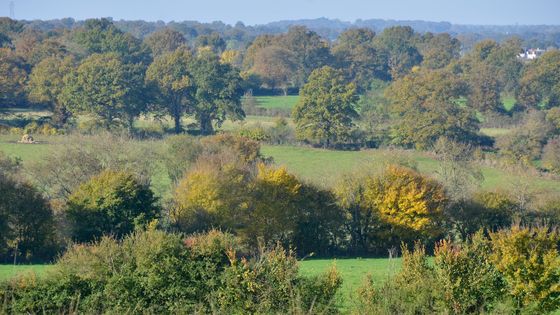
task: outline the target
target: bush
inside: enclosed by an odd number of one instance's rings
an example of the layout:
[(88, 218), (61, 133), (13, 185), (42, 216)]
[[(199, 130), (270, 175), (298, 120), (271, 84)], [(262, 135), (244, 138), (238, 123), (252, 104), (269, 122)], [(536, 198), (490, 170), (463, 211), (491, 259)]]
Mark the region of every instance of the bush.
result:
[(438, 299), (442, 297), (443, 292), (436, 281), (436, 274), (434, 269), (428, 262), (424, 247), (417, 243), (414, 250), (410, 251), (406, 246), (402, 246), (402, 267), (399, 273), (378, 288), (370, 277), (358, 291), (358, 314), (381, 314), (385, 315), (394, 314), (433, 314), (441, 312), (441, 307), (438, 303)]
[(55, 241), (53, 212), (47, 200), (29, 183), (18, 180), (5, 174), (0, 170), (0, 259), (12, 262), (41, 262), (50, 261), (56, 254), (57, 247)]
[(490, 260), (491, 250), (491, 244), (480, 231), (473, 236), (471, 240), (461, 245), (455, 245), (448, 241), (439, 242), (435, 252), (435, 260), (437, 279), (444, 293), (442, 299), (449, 313), (458, 314), (467, 314), (482, 313), (490, 311), (495, 302), (501, 299), (505, 292), (505, 281)]
[(198, 139), (188, 135), (174, 135), (176, 136), (171, 136), (165, 139), (165, 154), (163, 154), (162, 159), (166, 167), (168, 174), (172, 181), (176, 184), (182, 179), (187, 171), (195, 162), (202, 152), (203, 149)]
[(516, 219), (521, 219), (521, 208), (519, 204), (513, 200), (509, 193), (498, 191), (493, 191), (489, 192), (477, 192), (470, 200), (466, 200), (456, 204), (449, 210), (449, 217), (453, 224), (455, 230), (462, 239), (466, 239), (471, 235), (481, 229), (493, 231), (511, 226), (512, 222)]
[(560, 175), (560, 136), (550, 139), (544, 148), (543, 152), (542, 163), (543, 167), (548, 170), (555, 173)]
[(105, 133), (93, 136), (73, 135), (62, 137), (57, 140), (58, 145), (53, 149), (48, 151), (41, 159), (26, 165), (36, 185), (53, 199), (67, 200), (70, 194), (74, 191), (83, 183), (107, 169), (126, 172), (135, 174), (142, 183), (149, 183), (157, 164), (153, 162), (157, 157), (154, 151), (152, 143), (135, 141), (126, 136), (122, 136)]
[(291, 253), (278, 248), (264, 252), (254, 259), (238, 257), (239, 249), (237, 241), (230, 235), (216, 231), (184, 238), (180, 235), (150, 230), (137, 232), (127, 237), (121, 242), (106, 237), (94, 245), (76, 245), (62, 257), (53, 273), (44, 279), (20, 279), (0, 286), (0, 300), (7, 302), (5, 308), (8, 313), (60, 313), (121, 313), (134, 314), (157, 313), (242, 313), (247, 314), (282, 313), (292, 308), (292, 297), (302, 296), (300, 308), (315, 311), (328, 310), (340, 285), (340, 278), (335, 271), (312, 280), (298, 276), (297, 262)]
[(156, 204), (157, 200), (148, 186), (140, 183), (133, 175), (124, 172), (104, 171), (79, 187), (69, 198), (65, 214), (71, 226), (73, 240), (80, 242), (88, 242), (105, 235), (113, 235), (119, 238), (148, 223), (159, 215), (159, 210)]
[(545, 227), (531, 228), (514, 225), (511, 229), (498, 231), (490, 234), (493, 251), (491, 258), (492, 262), (503, 275), (507, 282), (508, 294), (514, 299), (516, 309), (531, 308), (540, 313), (556, 310), (560, 307), (560, 256), (558, 250), (560, 236), (557, 231)]
[(243, 168), (230, 164), (220, 165), (199, 163), (196, 168), (190, 171), (177, 187), (175, 194), (175, 207), (171, 214), (172, 223), (182, 231), (204, 231), (216, 226), (231, 231), (237, 235), (252, 249), (256, 249), (261, 242), (268, 246), (279, 242), (287, 247), (292, 244), (299, 253), (307, 254), (311, 252), (324, 253), (332, 249), (338, 235), (338, 230), (343, 218), (331, 194), (301, 182), (283, 168), (276, 169), (261, 163), (255, 168)]

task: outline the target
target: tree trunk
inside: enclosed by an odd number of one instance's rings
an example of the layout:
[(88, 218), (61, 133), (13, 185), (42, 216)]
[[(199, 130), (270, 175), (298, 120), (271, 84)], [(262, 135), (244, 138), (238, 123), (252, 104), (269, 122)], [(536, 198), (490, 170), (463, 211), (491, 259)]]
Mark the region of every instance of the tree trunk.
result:
[(214, 132), (212, 124), (212, 120), (207, 116), (202, 115), (199, 119), (200, 131), (202, 135), (210, 135)]
[(182, 132), (182, 128), (181, 119), (182, 117), (181, 106), (176, 103), (175, 103), (173, 107), (173, 113), (172, 113), (174, 121), (174, 130), (176, 134), (178, 134)]

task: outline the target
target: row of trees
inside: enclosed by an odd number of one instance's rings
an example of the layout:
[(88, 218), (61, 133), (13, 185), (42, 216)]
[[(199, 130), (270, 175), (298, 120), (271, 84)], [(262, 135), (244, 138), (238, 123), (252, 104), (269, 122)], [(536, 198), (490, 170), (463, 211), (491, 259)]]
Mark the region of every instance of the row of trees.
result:
[[(49, 259), (66, 241), (89, 242), (108, 234), (119, 238), (154, 223), (162, 229), (192, 233), (217, 228), (233, 232), (249, 248), (254, 250), (263, 244), (293, 246), (301, 257), (313, 253), (320, 255), (347, 254), (360, 255), (385, 254), (387, 248), (396, 247), (403, 241), (409, 243), (419, 239), (428, 244), (444, 236), (462, 239), (482, 228), (495, 229), (509, 226), (515, 218), (530, 223), (546, 220), (552, 224), (558, 223), (558, 200), (553, 198), (536, 206), (516, 199), (503, 192), (477, 192), (468, 177), (478, 178), (465, 160), (446, 148), (459, 145), (444, 140), (439, 148), (448, 156), (443, 162), (438, 180), (424, 175), (410, 166), (390, 165), (381, 172), (363, 172), (359, 175), (348, 176), (332, 189), (321, 188), (303, 181), (283, 169), (270, 166), (261, 156), (257, 142), (232, 135), (225, 134), (199, 139), (183, 136), (169, 138), (163, 157), (143, 149), (136, 150), (112, 136), (106, 139), (98, 137), (80, 139), (78, 144), (50, 154), (44, 161), (28, 169), (35, 179), (33, 185), (17, 174), (17, 170), (4, 167), (0, 209), (6, 225), (2, 229), (2, 254), (4, 258), (33, 261)], [(150, 186), (152, 161), (158, 158), (162, 160), (175, 187), (171, 199), (157, 200)]]

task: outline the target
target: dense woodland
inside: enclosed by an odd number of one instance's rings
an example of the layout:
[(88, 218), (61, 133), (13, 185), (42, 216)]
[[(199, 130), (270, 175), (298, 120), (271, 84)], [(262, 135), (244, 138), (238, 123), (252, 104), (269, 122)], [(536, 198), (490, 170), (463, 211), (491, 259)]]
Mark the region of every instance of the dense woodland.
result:
[[(481, 164), (556, 181), (560, 178), (560, 54), (556, 27), (535, 27), (536, 35), (520, 26), (519, 36), (480, 39), (453, 34), (461, 28), (445, 24), (423, 25), (435, 33), (407, 26), (375, 25), (375, 21), (361, 21), (325, 32), (279, 23), (261, 27), (229, 26), (223, 24), (116, 22), (106, 19), (17, 22), (3, 17), (0, 21), (0, 113), (7, 114), (16, 109), (46, 109), (52, 114), (36, 121), (23, 117), (0, 120), (0, 130), (7, 134), (60, 135), (67, 142), (37, 162), (23, 165), (20, 159), (0, 152), (0, 260), (6, 263), (57, 262), (57, 274), (45, 280), (26, 279), (0, 285), (1, 312), (13, 313), (70, 312), (148, 313), (227, 313), (338, 312), (333, 301), (341, 280), (335, 269), (314, 279), (298, 275), (296, 258), (403, 255), (403, 268), (393, 280), (381, 285), (367, 282), (359, 293), (358, 313), (389, 314), (549, 312), (560, 307), (560, 266), (559, 245), (560, 197), (557, 190), (529, 190), (520, 182), (515, 190), (481, 190)], [(384, 148), (430, 152), (438, 162), (437, 177), (422, 173), (404, 156), (395, 156), (381, 171), (367, 170), (348, 175), (330, 187), (302, 180), (261, 153), (263, 143), (317, 147), (333, 150), (358, 150)], [(256, 95), (300, 95), (293, 110), (266, 111), (256, 105)], [(247, 126), (226, 133), (219, 128), (227, 121), (242, 121), (248, 114), (278, 116), (274, 126)], [(150, 183), (154, 173), (161, 170), (173, 184), (169, 196), (155, 195)], [(536, 60), (522, 60), (517, 55), (536, 44), (550, 49)], [(505, 128), (510, 132), (493, 136), (480, 128)], [(153, 150), (156, 140), (164, 149)]]

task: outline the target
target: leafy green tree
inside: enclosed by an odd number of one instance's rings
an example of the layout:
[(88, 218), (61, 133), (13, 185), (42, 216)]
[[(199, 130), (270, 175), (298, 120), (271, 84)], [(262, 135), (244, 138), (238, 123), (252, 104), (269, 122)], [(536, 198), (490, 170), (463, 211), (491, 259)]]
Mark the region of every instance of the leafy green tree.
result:
[(529, 64), (526, 68), (521, 79), (519, 91), (517, 97), (517, 101), (523, 106), (529, 108), (534, 108), (538, 107), (542, 104), (548, 108), (560, 106), (560, 51), (554, 50), (545, 53), (540, 57)]
[(149, 35), (144, 41), (147, 46), (150, 47), (153, 56), (156, 57), (168, 53), (173, 52), (182, 46), (186, 46), (186, 40), (182, 33), (172, 29), (168, 28), (164, 28)]
[(411, 27), (407, 26), (397, 26), (384, 29), (382, 33), (375, 37), (375, 42), (376, 46), (380, 51), (384, 51), (388, 56), (388, 64), (391, 76), (393, 80), (400, 78), (409, 73), (412, 68), (422, 62), (422, 56), (416, 47), (417, 35)]
[(318, 34), (302, 26), (295, 26), (290, 28), (288, 32), (278, 38), (278, 45), (291, 51), (294, 55), (297, 68), (297, 74), (293, 81), (297, 82), (297, 86), (302, 86), (307, 80), (310, 75), (314, 70), (330, 64), (331, 58), (328, 42), (320, 37)]
[(72, 238), (79, 242), (89, 242), (105, 235), (110, 235), (121, 237), (131, 232), (136, 228), (146, 225), (158, 217), (159, 211), (156, 198), (148, 186), (140, 183), (133, 175), (124, 172), (104, 171), (79, 187), (69, 198), (65, 214), (70, 224)]
[(242, 119), (246, 116), (241, 107), (241, 98), (243, 94), (241, 87), (241, 78), (238, 71), (228, 64), (222, 64), (217, 56), (211, 53), (201, 53), (189, 63), (189, 67), (193, 82), (194, 87), (193, 96), (193, 101), (188, 113), (194, 116), (199, 125), (201, 134), (206, 135), (214, 133), (214, 122), (219, 126), (228, 118), (234, 120)]
[(28, 87), (27, 85), (29, 99), (33, 102), (43, 104), (48, 104), (55, 114), (54, 119), (58, 125), (64, 125), (67, 121), (70, 115), (68, 110), (63, 103), (62, 96), (65, 85), (64, 78), (67, 74), (72, 72), (74, 68), (74, 60), (70, 57), (62, 59), (54, 57), (47, 57), (37, 64), (33, 69), (29, 77)]
[(351, 29), (342, 33), (338, 38), (336, 44), (332, 49), (338, 67), (344, 71), (349, 79), (357, 84), (360, 93), (370, 87), (371, 82), (374, 78), (385, 80), (390, 78), (388, 71), (386, 57), (376, 49), (374, 43), (375, 33), (368, 29)]
[(146, 110), (146, 104), (148, 96), (145, 92), (144, 75), (144, 66), (125, 63), (118, 55), (111, 53), (109, 54), (95, 54), (84, 60), (77, 69), (65, 77), (65, 87), (63, 93), (63, 103), (73, 114), (86, 113), (95, 115), (104, 123), (107, 128), (117, 123), (124, 125), (132, 131), (134, 119)]
[(490, 113), (503, 111), (503, 104), (501, 100), (501, 86), (496, 75), (494, 68), (483, 64), (479, 64), (471, 69), (471, 72), (469, 76), (469, 84), (468, 105), (482, 113)]
[(47, 261), (54, 257), (55, 253), (54, 216), (48, 201), (31, 185), (0, 171), (0, 257), (9, 257), (14, 262), (24, 261), (28, 262)]
[(195, 45), (196, 48), (202, 48), (206, 47), (211, 49), (215, 54), (221, 54), (226, 48), (226, 43), (221, 37), (219, 33), (215, 32), (207, 35), (201, 35), (196, 38)]
[(298, 138), (325, 146), (329, 147), (333, 144), (349, 140), (352, 131), (354, 127), (353, 119), (358, 116), (355, 107), (358, 98), (355, 85), (351, 83), (347, 84), (341, 71), (326, 66), (314, 71), (309, 78), (308, 83), (300, 90), (300, 100), (293, 111), (293, 117), (296, 124), (296, 131)]
[(129, 34), (121, 31), (108, 19), (90, 19), (85, 21), (84, 26), (76, 30), (74, 34), (74, 40), (83, 47), (88, 55), (93, 54), (98, 54), (113, 53), (118, 54), (121, 58), (127, 62), (148, 64), (150, 58), (149, 53), (149, 49), (143, 45), (141, 41)]
[(423, 57), (422, 66), (432, 69), (440, 69), (445, 67), (453, 61), (458, 59), (460, 57), (461, 45), (460, 41), (446, 33), (439, 34), (425, 33), (421, 39), (421, 44), (419, 44), (419, 50)]
[(152, 84), (156, 86), (158, 91), (156, 99), (156, 109), (171, 116), (174, 120), (175, 132), (180, 133), (182, 129), (181, 122), (182, 117), (186, 113), (189, 106), (192, 103), (194, 84), (191, 74), (189, 72), (189, 65), (193, 57), (187, 49), (178, 49), (173, 52), (163, 54), (157, 57), (147, 70), (146, 75), (146, 80), (148, 84)]
[(22, 102), (23, 102), (23, 98), (25, 89), (25, 83), (27, 79), (27, 75), (26, 66), (23, 60), (15, 55), (9, 48), (0, 48), (0, 108), (7, 106), (13, 106)]
[(474, 142), (478, 141), (477, 133), (479, 129), (479, 123), (474, 113), (471, 109), (459, 106), (456, 101), (465, 93), (465, 86), (457, 76), (445, 70), (420, 70), (394, 82), (386, 91), (386, 96), (390, 102), (389, 108), (396, 120), (391, 132), (392, 143), (408, 146), (414, 145), (418, 148), (425, 149), (431, 147), (441, 136), (457, 142)]

